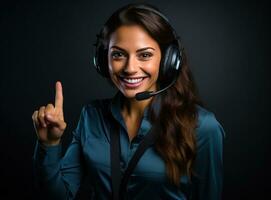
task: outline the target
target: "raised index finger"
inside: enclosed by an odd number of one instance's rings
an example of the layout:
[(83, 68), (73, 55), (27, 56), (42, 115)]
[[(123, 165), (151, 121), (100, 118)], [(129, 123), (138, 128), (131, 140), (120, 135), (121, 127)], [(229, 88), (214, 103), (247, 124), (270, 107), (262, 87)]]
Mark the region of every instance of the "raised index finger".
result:
[(62, 86), (60, 81), (57, 81), (55, 86), (56, 90), (55, 97), (55, 108), (59, 110), (62, 110), (63, 106), (63, 99)]

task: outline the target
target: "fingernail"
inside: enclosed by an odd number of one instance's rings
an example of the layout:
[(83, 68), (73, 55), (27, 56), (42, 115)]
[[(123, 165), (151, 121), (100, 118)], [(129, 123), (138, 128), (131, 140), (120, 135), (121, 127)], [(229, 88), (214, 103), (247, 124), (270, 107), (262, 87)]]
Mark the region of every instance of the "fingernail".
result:
[(49, 115), (46, 115), (47, 118), (51, 118), (52, 116), (48, 114)]

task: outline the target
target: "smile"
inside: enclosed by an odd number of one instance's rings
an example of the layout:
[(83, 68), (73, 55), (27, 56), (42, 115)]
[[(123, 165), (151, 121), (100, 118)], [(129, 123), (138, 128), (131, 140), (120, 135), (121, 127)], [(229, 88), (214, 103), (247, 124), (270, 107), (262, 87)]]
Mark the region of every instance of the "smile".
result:
[(125, 78), (122, 80), (128, 83), (137, 83), (143, 80), (143, 78), (131, 78), (133, 79), (129, 78)]
[(138, 87), (142, 84), (143, 80), (147, 77), (134, 78), (131, 78), (119, 77), (122, 82), (123, 84), (124, 82), (125, 87), (130, 88), (134, 88)]

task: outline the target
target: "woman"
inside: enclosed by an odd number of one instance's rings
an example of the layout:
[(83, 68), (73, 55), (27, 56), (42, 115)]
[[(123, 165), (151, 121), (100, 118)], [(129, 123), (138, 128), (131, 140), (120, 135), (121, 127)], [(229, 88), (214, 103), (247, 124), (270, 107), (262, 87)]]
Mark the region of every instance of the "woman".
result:
[[(50, 199), (74, 199), (84, 177), (88, 174), (92, 189), (92, 199), (112, 199), (112, 182), (110, 156), (110, 143), (113, 130), (108, 126), (113, 124), (102, 111), (104, 107), (108, 108), (110, 114), (119, 126), (120, 158), (121, 169), (123, 173), (140, 143), (152, 128), (156, 127), (155, 132), (157, 137), (154, 144), (148, 148), (141, 157), (129, 178), (126, 190), (126, 199), (197, 199), (216, 200), (221, 199), (223, 175), (223, 140), (225, 132), (213, 113), (205, 108), (199, 99), (195, 84), (190, 70), (187, 64), (185, 53), (179, 42), (178, 37), (163, 14), (156, 8), (148, 4), (129, 4), (117, 10), (106, 22), (97, 38), (95, 64), (97, 69), (118, 91), (112, 99), (95, 100), (83, 107), (77, 127), (73, 132), (73, 139), (63, 158), (61, 156), (61, 137), (66, 127), (64, 119), (62, 86), (60, 82), (56, 82), (56, 92), (55, 105), (51, 104), (41, 107), (33, 113), (32, 117), (38, 138), (33, 159), (34, 159), (35, 178), (42, 193)], [(149, 96), (140, 101), (136, 94), (146, 91), (157, 91), (168, 88), (159, 94)], [(177, 60), (172, 66), (168, 66), (168, 59), (174, 59), (173, 53)]]

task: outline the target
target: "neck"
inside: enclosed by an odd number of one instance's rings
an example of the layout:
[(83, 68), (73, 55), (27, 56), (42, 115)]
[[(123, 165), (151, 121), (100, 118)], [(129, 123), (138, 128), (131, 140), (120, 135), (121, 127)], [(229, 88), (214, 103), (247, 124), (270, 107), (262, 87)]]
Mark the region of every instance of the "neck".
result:
[(153, 97), (149, 98), (148, 99), (139, 101), (134, 98), (124, 98), (124, 100), (122, 108), (122, 113), (124, 117), (128, 117), (137, 120), (138, 118), (138, 120), (142, 118), (143, 117), (145, 108), (150, 104)]

